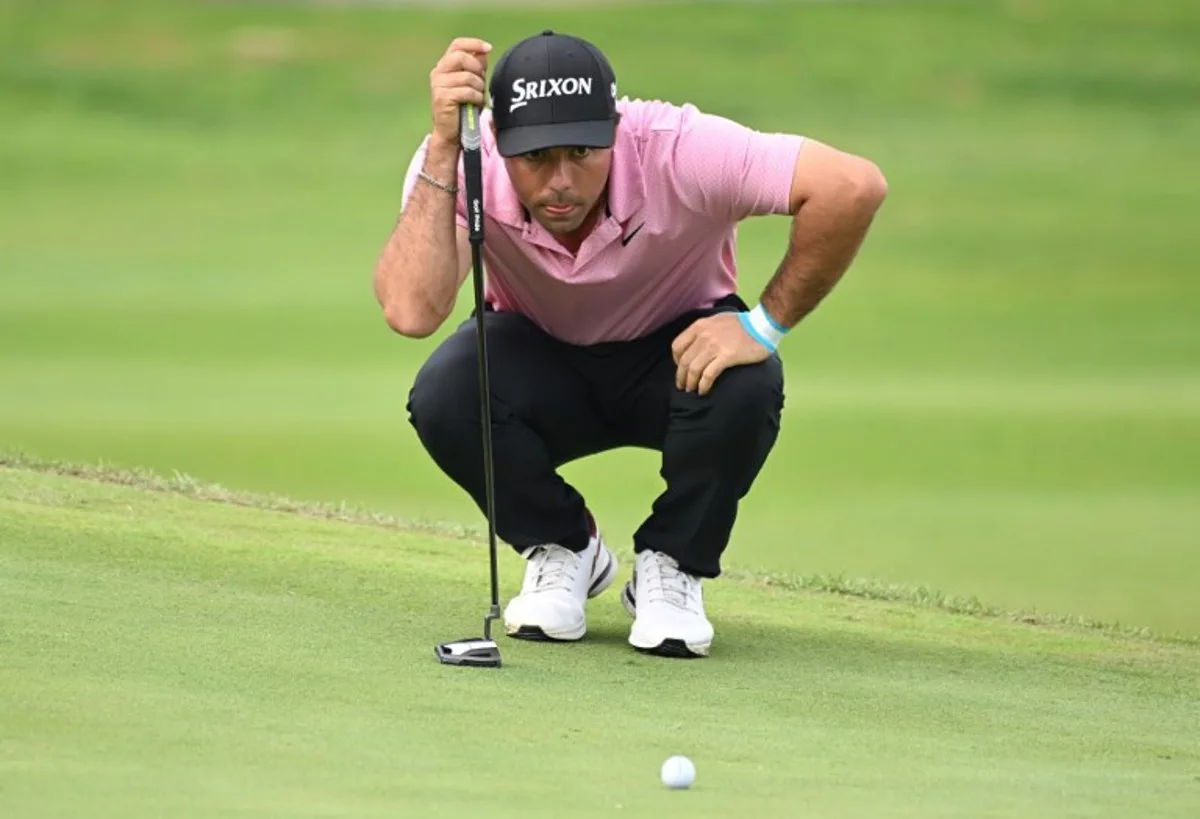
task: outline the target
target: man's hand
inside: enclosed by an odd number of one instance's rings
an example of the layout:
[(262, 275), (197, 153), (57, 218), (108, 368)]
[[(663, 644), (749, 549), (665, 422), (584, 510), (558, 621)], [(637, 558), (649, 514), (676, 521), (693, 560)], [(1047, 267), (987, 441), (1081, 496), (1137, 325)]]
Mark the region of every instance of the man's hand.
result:
[(697, 320), (676, 338), (672, 345), (673, 359), (677, 365), (676, 386), (682, 390), (706, 395), (722, 372), (731, 367), (755, 363), (765, 360), (770, 354), (769, 350), (745, 331), (736, 313), (723, 312)]
[(485, 104), (485, 82), (488, 54), (493, 47), (487, 42), (476, 38), (462, 37), (451, 42), (446, 51), (430, 73), (433, 126), (433, 137), (442, 144), (458, 146), (459, 142), (459, 107), (465, 103), (473, 103), (482, 109)]

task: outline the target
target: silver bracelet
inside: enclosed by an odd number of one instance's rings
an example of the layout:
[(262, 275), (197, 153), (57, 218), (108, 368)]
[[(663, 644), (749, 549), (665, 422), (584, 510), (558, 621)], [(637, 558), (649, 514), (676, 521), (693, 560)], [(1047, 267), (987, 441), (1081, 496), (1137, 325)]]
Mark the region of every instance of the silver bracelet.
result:
[(458, 191), (457, 185), (448, 185), (437, 180), (422, 170), (418, 174), (419, 178), (438, 188), (451, 194), (456, 195)]

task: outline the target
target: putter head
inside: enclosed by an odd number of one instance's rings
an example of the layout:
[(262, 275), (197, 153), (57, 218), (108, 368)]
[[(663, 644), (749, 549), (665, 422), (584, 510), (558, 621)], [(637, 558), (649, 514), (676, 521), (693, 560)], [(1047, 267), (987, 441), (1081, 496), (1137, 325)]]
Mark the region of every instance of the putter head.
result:
[(435, 653), (439, 662), (443, 664), (461, 666), (490, 667), (500, 667), (501, 659), (498, 646), (493, 639), (470, 638), (436, 645)]

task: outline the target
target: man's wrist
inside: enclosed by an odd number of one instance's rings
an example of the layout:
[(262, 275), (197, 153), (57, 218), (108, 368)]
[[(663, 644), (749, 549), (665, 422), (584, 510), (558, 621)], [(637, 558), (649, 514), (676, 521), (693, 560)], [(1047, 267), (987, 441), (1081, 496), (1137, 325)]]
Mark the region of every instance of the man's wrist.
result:
[(460, 147), (455, 143), (443, 141), (434, 134), (430, 139), (426, 152), (423, 170), (447, 183), (452, 184), (456, 181), (460, 151)]
[(769, 350), (774, 353), (789, 330), (782, 325), (759, 303), (750, 310), (739, 313), (739, 319), (749, 335)]

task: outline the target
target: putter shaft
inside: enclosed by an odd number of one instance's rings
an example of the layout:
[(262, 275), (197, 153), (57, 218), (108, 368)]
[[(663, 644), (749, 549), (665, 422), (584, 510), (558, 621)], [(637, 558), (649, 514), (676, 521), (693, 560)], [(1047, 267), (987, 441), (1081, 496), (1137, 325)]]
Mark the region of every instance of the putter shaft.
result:
[(484, 289), (482, 257), (482, 247), (484, 239), (481, 152), (482, 136), (479, 123), (479, 111), (474, 105), (466, 104), (460, 108), (460, 129), (463, 154), (470, 245), (472, 250), (473, 280), (479, 368), (479, 386), (487, 520), (490, 563), (491, 608), (484, 621), (485, 638), (491, 639), (491, 621), (500, 619), (499, 601), (493, 451), (489, 372), (484, 317)]

